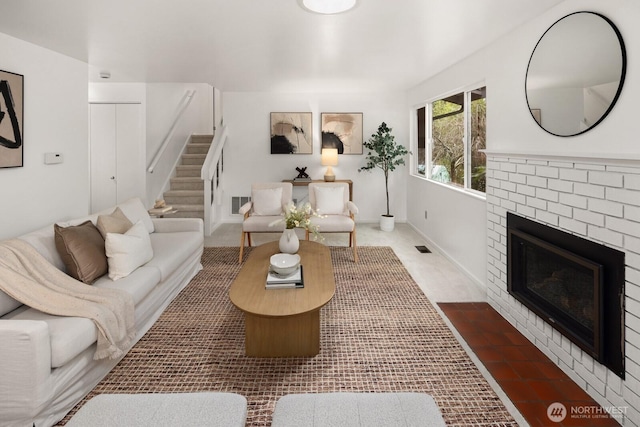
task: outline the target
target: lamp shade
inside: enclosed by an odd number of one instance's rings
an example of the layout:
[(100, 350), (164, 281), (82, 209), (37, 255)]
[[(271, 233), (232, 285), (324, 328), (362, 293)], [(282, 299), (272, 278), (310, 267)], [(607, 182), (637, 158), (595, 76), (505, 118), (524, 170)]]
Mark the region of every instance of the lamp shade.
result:
[(321, 164), (324, 166), (334, 166), (338, 164), (338, 150), (335, 148), (323, 148), (321, 154)]
[(332, 166), (338, 165), (338, 150), (335, 148), (324, 148), (321, 152), (321, 164), (324, 166), (328, 166), (324, 176), (324, 181), (331, 182), (335, 181), (335, 176), (332, 170)]

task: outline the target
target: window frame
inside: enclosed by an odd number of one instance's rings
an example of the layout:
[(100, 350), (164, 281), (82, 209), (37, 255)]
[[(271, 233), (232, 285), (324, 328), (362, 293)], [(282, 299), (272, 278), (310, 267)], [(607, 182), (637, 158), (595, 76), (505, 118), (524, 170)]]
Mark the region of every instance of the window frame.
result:
[[(411, 117), (412, 150), (411, 171), (411, 175), (445, 187), (481, 198), (486, 200), (486, 192), (479, 191), (472, 188), (472, 184), (471, 157), (472, 153), (471, 146), (471, 92), (486, 86), (486, 82), (477, 82), (477, 83), (443, 93), (413, 106), (410, 113)], [(464, 187), (434, 180), (431, 177), (433, 166), (432, 154), (433, 152), (433, 103), (461, 92), (464, 97), (465, 107), (463, 111), (464, 131), (463, 130), (464, 182)], [(425, 167), (425, 174), (419, 174), (418, 169), (420, 159), (417, 153), (419, 153), (418, 110), (425, 107), (425, 157), (424, 161)]]

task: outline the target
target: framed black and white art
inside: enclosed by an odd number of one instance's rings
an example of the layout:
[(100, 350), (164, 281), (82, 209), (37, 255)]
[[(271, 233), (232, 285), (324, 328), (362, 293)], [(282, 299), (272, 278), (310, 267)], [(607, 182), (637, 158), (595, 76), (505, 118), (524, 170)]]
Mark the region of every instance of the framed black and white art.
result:
[(312, 154), (313, 150), (312, 125), (312, 112), (294, 112), (290, 113), (272, 112), (270, 115), (270, 134), (271, 154)]
[(363, 113), (321, 113), (322, 148), (337, 148), (339, 154), (363, 154)]
[(0, 70), (0, 168), (19, 167), (23, 167), (23, 117), (24, 109), (23, 105), (24, 99), (24, 76), (22, 75)]

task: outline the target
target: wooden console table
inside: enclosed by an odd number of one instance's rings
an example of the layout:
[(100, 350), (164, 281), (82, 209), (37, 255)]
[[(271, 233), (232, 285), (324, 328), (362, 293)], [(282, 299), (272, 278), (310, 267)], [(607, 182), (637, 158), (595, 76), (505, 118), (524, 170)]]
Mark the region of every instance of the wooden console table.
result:
[[(285, 180), (281, 181), (284, 182), (291, 183), (294, 187), (299, 186), (307, 186), (311, 183), (323, 183), (326, 181), (322, 180), (301, 181), (291, 180)], [(337, 180), (333, 181), (336, 182), (347, 183), (349, 188), (349, 200), (353, 202), (353, 184), (352, 180), (346, 179), (348, 180)]]

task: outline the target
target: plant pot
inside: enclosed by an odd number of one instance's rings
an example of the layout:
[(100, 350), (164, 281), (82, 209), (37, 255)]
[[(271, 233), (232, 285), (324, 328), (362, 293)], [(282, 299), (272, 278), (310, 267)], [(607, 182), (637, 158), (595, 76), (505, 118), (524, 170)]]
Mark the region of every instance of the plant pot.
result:
[(394, 229), (395, 221), (395, 217), (392, 215), (381, 215), (380, 220), (380, 229), (383, 231), (393, 231)]
[(279, 246), (280, 252), (285, 253), (294, 254), (298, 252), (299, 248), (299, 240), (296, 233), (295, 234), (295, 229), (285, 229), (279, 241)]

